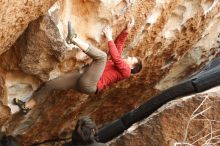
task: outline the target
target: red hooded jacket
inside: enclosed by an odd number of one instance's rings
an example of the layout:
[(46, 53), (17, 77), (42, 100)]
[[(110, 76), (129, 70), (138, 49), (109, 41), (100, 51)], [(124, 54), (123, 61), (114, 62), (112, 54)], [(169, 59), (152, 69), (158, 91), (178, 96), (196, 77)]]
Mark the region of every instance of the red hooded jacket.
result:
[(97, 87), (99, 92), (103, 89), (112, 84), (129, 77), (131, 74), (131, 70), (129, 66), (123, 60), (121, 56), (123, 50), (123, 46), (125, 41), (128, 34), (127, 32), (123, 31), (122, 32), (117, 38), (115, 42), (115, 43), (112, 41), (108, 41), (109, 53), (111, 57), (111, 59), (107, 60), (106, 65), (106, 66), (100, 79), (98, 82)]

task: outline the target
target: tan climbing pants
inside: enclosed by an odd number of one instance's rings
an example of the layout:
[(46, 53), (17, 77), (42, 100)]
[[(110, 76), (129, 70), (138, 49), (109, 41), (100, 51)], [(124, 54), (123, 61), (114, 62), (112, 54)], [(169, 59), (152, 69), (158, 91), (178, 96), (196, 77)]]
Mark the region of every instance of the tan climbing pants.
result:
[(91, 63), (86, 67), (84, 69), (82, 73), (81, 73), (77, 70), (74, 71), (61, 76), (44, 83), (38, 90), (34, 92), (33, 96), (34, 100), (38, 103), (44, 101), (45, 97), (47, 97), (53, 89), (62, 90), (75, 89), (83, 93), (89, 94), (94, 93), (97, 91), (97, 84), (105, 68), (107, 58), (107, 54), (101, 50), (97, 48), (90, 46), (89, 47), (85, 53), (93, 59), (92, 63)]

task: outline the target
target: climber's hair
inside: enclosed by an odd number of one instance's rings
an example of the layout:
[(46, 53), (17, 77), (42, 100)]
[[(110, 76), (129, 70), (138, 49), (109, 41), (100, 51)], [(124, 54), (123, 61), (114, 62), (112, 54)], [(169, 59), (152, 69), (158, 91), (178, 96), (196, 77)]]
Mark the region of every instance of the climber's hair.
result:
[(142, 62), (140, 58), (138, 57), (136, 57), (138, 61), (135, 65), (134, 63), (134, 67), (135, 68), (131, 69), (131, 73), (134, 74), (139, 73), (141, 71), (142, 67)]
[(76, 127), (75, 125), (75, 129), (72, 134), (72, 143), (77, 144), (91, 144), (95, 142), (95, 137), (97, 132), (96, 125), (89, 117), (81, 117), (77, 122)]

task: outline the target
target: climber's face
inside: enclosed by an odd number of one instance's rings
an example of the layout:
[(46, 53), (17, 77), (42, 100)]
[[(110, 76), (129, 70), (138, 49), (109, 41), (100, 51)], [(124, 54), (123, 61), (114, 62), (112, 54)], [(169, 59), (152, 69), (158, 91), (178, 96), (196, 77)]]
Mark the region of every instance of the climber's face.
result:
[(123, 60), (128, 64), (131, 69), (133, 69), (135, 64), (138, 63), (138, 59), (135, 57), (129, 57), (129, 56)]

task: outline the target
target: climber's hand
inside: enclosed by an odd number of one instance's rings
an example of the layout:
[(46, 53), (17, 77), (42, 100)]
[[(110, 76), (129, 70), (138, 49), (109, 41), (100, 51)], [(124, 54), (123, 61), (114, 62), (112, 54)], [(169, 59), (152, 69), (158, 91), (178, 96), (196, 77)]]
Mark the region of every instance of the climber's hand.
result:
[(135, 23), (134, 17), (131, 17), (128, 22), (126, 28), (126, 32), (130, 32), (133, 27)]
[(106, 38), (107, 38), (108, 41), (114, 40), (112, 38), (112, 28), (110, 26), (106, 26), (103, 30), (104, 33)]

